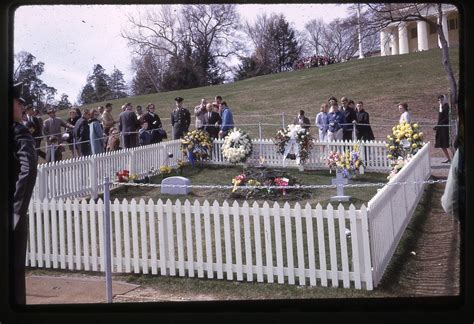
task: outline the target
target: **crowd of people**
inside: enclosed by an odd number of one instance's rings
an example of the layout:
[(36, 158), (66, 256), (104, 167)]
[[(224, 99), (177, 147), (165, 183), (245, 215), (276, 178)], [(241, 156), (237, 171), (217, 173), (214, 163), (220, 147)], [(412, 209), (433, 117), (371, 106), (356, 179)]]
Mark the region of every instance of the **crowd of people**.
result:
[[(146, 107), (146, 113), (139, 104), (135, 107), (129, 102), (121, 107), (122, 111), (116, 121), (111, 112), (114, 106), (110, 103), (93, 109), (83, 108), (85, 109), (74, 108), (70, 109), (68, 118), (64, 121), (56, 116), (56, 111), (52, 108), (47, 110), (48, 118), (43, 121), (38, 110), (28, 105), (22, 115), (22, 123), (28, 129), (35, 140), (37, 155), (49, 162), (62, 160), (62, 154), (68, 146), (75, 157), (112, 151), (157, 143), (168, 137), (160, 118), (155, 112), (155, 104), (149, 103)], [(196, 120), (195, 128), (208, 132), (211, 138), (223, 138), (234, 125), (232, 112), (221, 96), (216, 96), (214, 102), (208, 102), (206, 98), (202, 99), (200, 104), (193, 109)], [(183, 107), (183, 97), (175, 97), (175, 106), (171, 113), (172, 139), (182, 138), (189, 130), (191, 122), (191, 114), (190, 109)], [(46, 139), (46, 151), (41, 147), (43, 139)]]
[(341, 62), (334, 57), (330, 56), (316, 55), (312, 55), (314, 56), (303, 57), (298, 59), (294, 61), (293, 65), (293, 69), (296, 70), (308, 68), (312, 68), (316, 67), (325, 66), (331, 64), (337, 63)]

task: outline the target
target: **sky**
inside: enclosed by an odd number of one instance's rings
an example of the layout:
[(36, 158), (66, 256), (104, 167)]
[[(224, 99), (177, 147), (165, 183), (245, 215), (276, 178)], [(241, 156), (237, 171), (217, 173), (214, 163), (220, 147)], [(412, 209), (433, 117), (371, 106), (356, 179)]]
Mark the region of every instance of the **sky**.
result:
[[(45, 62), (45, 70), (40, 77), (44, 82), (58, 90), (57, 100), (62, 93), (66, 93), (72, 103), (76, 102), (79, 94), (95, 64), (101, 64), (104, 68), (106, 73), (110, 75), (115, 67), (123, 72), (125, 81), (129, 84), (133, 77), (130, 51), (125, 40), (121, 36), (121, 31), (128, 26), (127, 21), (127, 14), (136, 14), (141, 10), (148, 10), (157, 9), (159, 5), (38, 5), (20, 7), (15, 11), (14, 20), (14, 53), (26, 51), (34, 55), (38, 61)], [(302, 31), (306, 22), (316, 18), (328, 23), (337, 18), (345, 17), (347, 13), (347, 5), (325, 4), (258, 4), (244, 5), (238, 4), (237, 8), (242, 21), (254, 22), (257, 15), (264, 13), (283, 13), (289, 22), (297, 29)]]

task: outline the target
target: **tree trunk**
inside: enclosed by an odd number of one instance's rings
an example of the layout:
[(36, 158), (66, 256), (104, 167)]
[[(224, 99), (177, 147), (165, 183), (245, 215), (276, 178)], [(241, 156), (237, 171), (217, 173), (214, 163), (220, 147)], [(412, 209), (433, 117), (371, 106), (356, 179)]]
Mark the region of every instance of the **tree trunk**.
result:
[(460, 111), (458, 111), (458, 94), (457, 85), (453, 71), (451, 65), (449, 55), (449, 48), (443, 31), (442, 24), (442, 14), (443, 16), (441, 4), (438, 4), (438, 24), (437, 29), (440, 40), (442, 53), (442, 64), (447, 75), (451, 93), (452, 99), (451, 110), (454, 116), (456, 116), (456, 124), (458, 124), (459, 116)]

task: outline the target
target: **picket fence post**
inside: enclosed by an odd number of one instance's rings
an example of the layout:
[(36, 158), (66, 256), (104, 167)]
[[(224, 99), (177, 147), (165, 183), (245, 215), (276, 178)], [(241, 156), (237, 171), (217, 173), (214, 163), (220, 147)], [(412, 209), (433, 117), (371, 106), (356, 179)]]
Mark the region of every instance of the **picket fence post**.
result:
[(90, 168), (90, 176), (91, 194), (91, 198), (93, 199), (97, 199), (98, 195), (98, 181), (99, 181), (98, 177), (97, 166), (97, 162), (95, 157), (94, 157), (89, 160), (90, 162), (89, 166)]

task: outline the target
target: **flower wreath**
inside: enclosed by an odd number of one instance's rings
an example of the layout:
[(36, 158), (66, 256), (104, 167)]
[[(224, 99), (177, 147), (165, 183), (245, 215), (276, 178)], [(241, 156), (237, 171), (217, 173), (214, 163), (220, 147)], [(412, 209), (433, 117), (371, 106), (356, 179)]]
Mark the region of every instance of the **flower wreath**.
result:
[(236, 163), (245, 162), (252, 152), (252, 143), (250, 138), (247, 133), (240, 129), (234, 128), (228, 134), (224, 139), (224, 142), (221, 148), (222, 154), (225, 159), (232, 163)]
[(341, 172), (344, 178), (350, 178), (361, 172), (360, 169), (364, 167), (364, 162), (360, 158), (359, 151), (359, 147), (356, 143), (353, 150), (349, 151), (347, 150), (343, 153), (334, 152), (334, 151), (329, 152), (329, 155), (327, 159), (327, 164), (331, 174), (334, 168), (337, 172)]
[(420, 150), (423, 145), (423, 132), (421, 132), (419, 125), (416, 123), (408, 123), (404, 122), (393, 127), (392, 130), (392, 134), (387, 136), (386, 146), (388, 153), (387, 157), (391, 162), (393, 167), (397, 162), (399, 157), (405, 158), (410, 155), (413, 156)]
[(203, 161), (209, 158), (212, 147), (212, 143), (208, 133), (202, 130), (197, 129), (187, 133), (180, 141), (181, 145), (181, 150), (184, 155), (188, 158), (189, 162), (194, 166), (194, 160)]
[[(284, 159), (294, 156), (298, 164), (304, 164), (309, 156), (309, 152), (312, 146), (312, 137), (307, 129), (304, 128), (300, 125), (296, 125), (290, 124), (284, 129), (280, 129), (277, 134), (273, 140), (276, 145), (277, 145), (279, 153), (284, 155)], [(296, 145), (296, 152), (292, 153), (292, 151), (295, 151), (295, 143)]]

